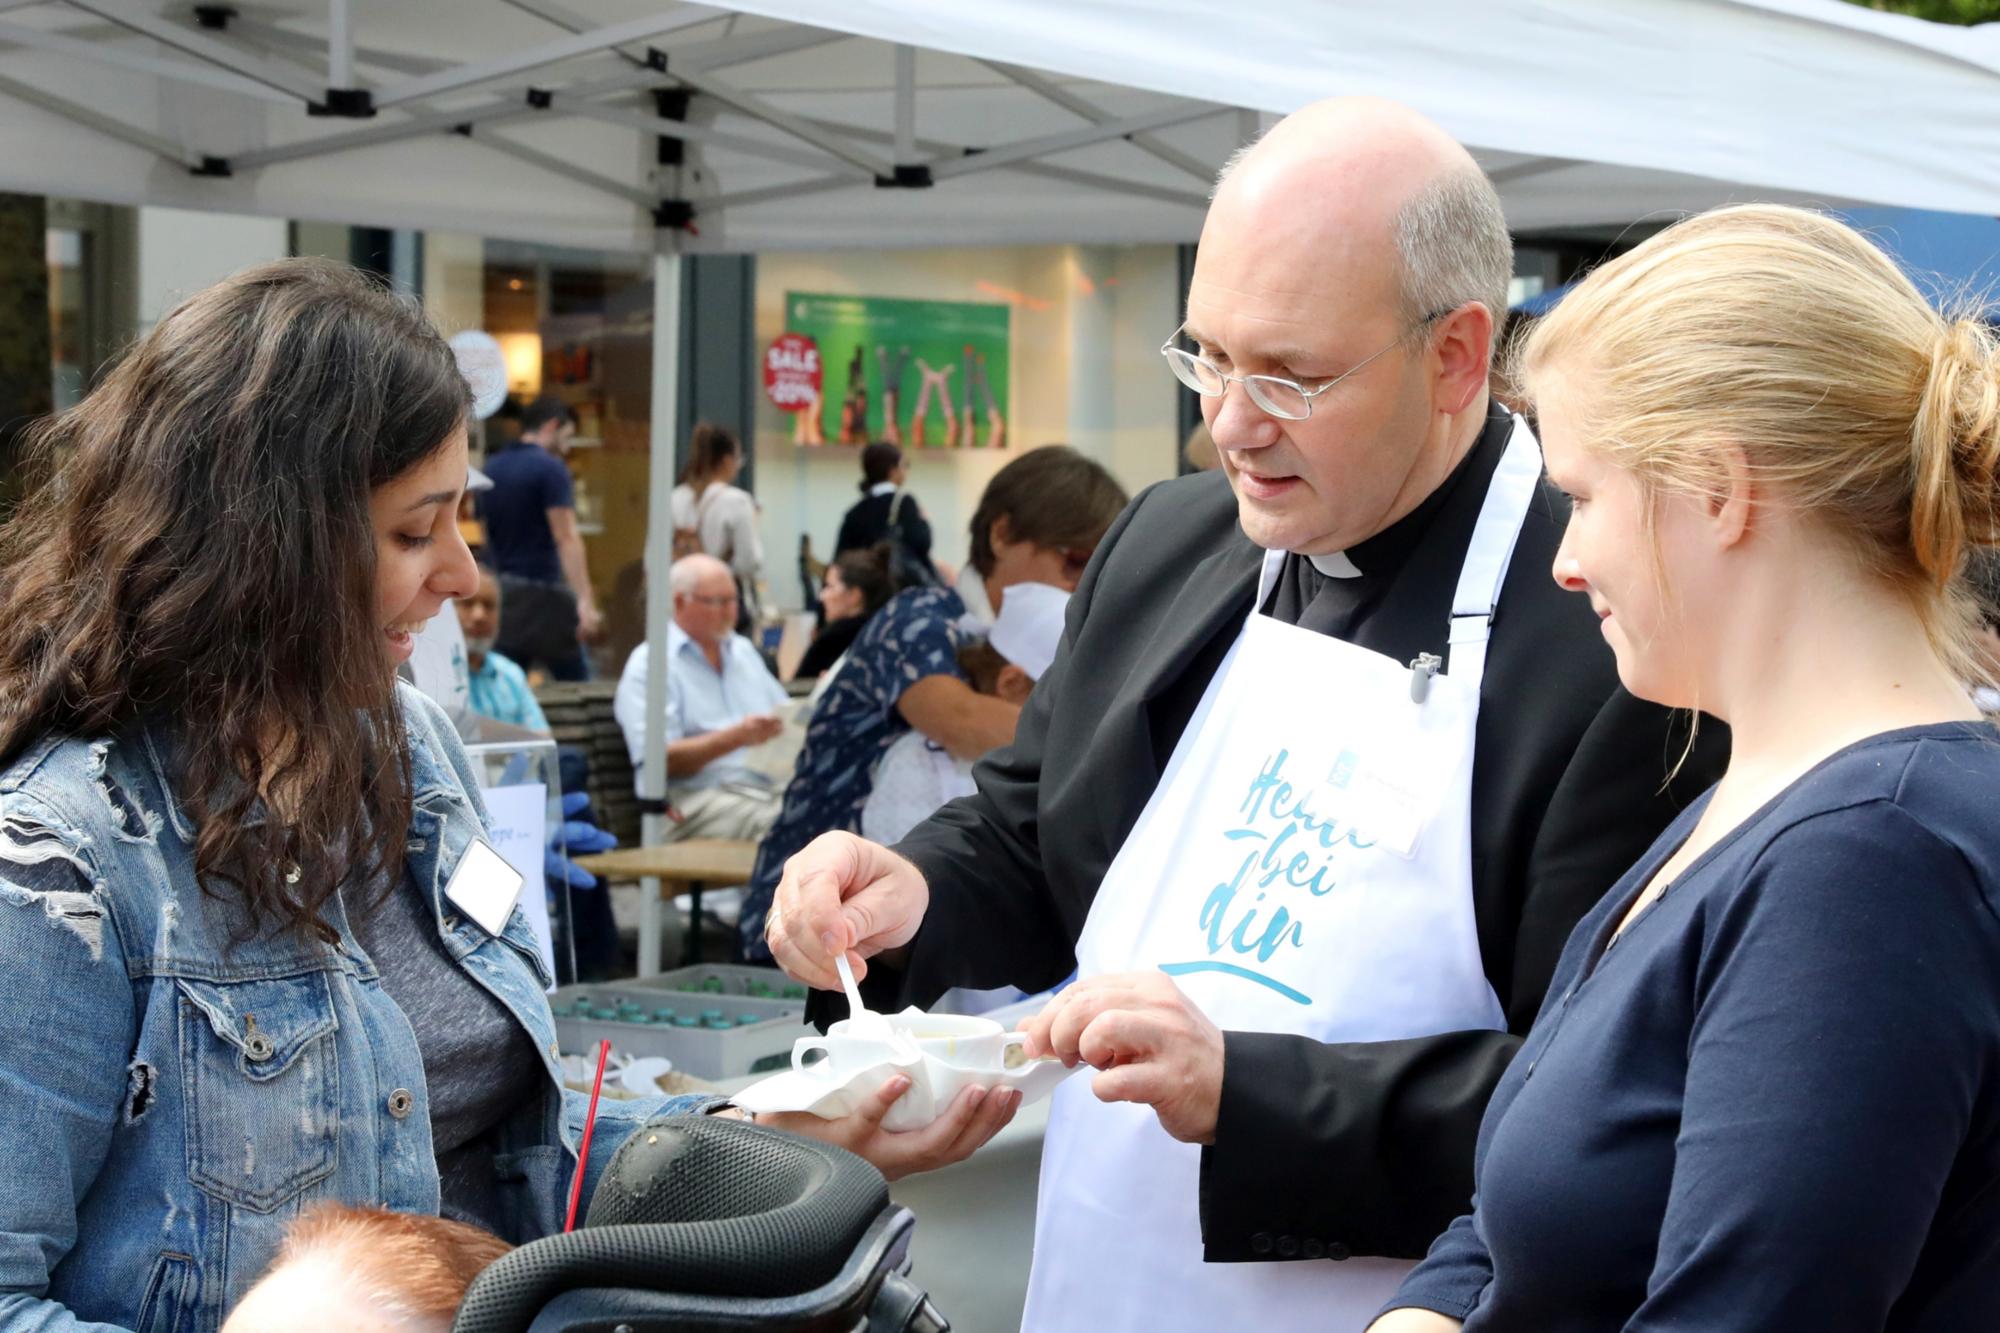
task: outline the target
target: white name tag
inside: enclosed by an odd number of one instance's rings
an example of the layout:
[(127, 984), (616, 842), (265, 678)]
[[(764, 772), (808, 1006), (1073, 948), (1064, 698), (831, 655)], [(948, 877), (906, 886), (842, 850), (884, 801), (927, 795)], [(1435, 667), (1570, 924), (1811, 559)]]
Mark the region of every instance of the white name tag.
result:
[(512, 867), (492, 846), (482, 840), (476, 840), (467, 847), (446, 888), (445, 897), (491, 935), (500, 936), (525, 883), (523, 875)]

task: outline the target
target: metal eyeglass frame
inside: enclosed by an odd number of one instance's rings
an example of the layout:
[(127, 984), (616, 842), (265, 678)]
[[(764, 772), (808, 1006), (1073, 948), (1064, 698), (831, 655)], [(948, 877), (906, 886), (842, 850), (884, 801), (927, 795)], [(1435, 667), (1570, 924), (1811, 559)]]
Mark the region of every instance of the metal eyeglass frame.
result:
[[(1339, 375), (1310, 390), (1294, 380), (1270, 375), (1231, 375), (1195, 353), (1173, 346), (1173, 340), (1185, 330), (1185, 322), (1175, 330), (1159, 349), (1177, 380), (1202, 396), (1219, 398), (1225, 395), (1229, 382), (1241, 383), (1257, 407), (1269, 415), (1285, 420), (1310, 419), (1314, 399), (1363, 369), (1404, 342), (1407, 338), (1458, 308), (1453, 307), (1429, 314), (1398, 335), (1396, 339)], [(1276, 386), (1296, 392), (1305, 404), (1305, 411), (1296, 414), (1276, 407), (1259, 385)], [(1210, 389), (1198, 381), (1203, 370), (1221, 381), (1220, 388)]]

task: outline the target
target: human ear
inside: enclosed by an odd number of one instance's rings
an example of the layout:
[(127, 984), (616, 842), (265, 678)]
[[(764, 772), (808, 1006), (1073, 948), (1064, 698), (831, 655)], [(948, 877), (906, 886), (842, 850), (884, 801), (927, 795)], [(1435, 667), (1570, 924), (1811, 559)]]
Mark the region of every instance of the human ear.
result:
[(1007, 702), (1019, 705), (1024, 704), (1031, 693), (1035, 682), (1023, 668), (1010, 663), (1002, 669), (996, 681), (996, 695)]
[(1436, 383), (1440, 410), (1453, 416), (1469, 409), (1488, 382), (1496, 329), (1494, 316), (1481, 302), (1467, 302), (1439, 320), (1431, 342), (1437, 360)]
[(1707, 511), (1718, 543), (1724, 549), (1734, 547), (1750, 532), (1756, 499), (1756, 489), (1745, 453), (1739, 445), (1729, 444), (1722, 447), (1721, 456), (1725, 477), (1724, 488), (1708, 498)]

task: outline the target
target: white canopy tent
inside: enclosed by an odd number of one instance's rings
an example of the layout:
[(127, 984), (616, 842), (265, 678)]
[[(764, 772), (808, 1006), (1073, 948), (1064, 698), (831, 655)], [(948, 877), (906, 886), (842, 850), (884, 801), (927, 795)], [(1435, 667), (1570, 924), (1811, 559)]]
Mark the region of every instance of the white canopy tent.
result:
[[(1951, 29), (1825, 0), (1245, 0), (1224, 10), (1180, 0), (1135, 6), (1088, 0), (941, 5), (923, 0), (731, 0), (701, 5), (649, 0), (278, 0), (235, 6), (131, 0), (0, 0), (0, 188), (371, 225), (453, 229), (543, 242), (649, 252), (1192, 239), (1212, 168), (1263, 116), (1336, 91), (1379, 93), (1415, 104), (1472, 147), (1500, 185), (1516, 230), (1621, 222), (1749, 194), (1993, 213), (2000, 200), (2000, 30)], [(662, 120), (658, 92), (691, 92), (680, 123)], [(687, 145), (681, 167), (659, 163), (662, 130)]]
[[(946, 4), (928, 0), (281, 0), (213, 5), (147, 0), (0, 0), (0, 189), (370, 225), (433, 229), (656, 254), (656, 330), (678, 328), (678, 255), (703, 251), (1194, 240), (1213, 169), (1267, 117), (1335, 92), (1376, 93), (1416, 105), (1469, 145), (1496, 181), (1516, 230), (1624, 223), (1747, 197), (2000, 213), (2000, 30), (1950, 29), (1826, 0), (1252, 0), (1221, 7), (1185, 0), (995, 0)], [(651, 565), (666, 560), (676, 386), (669, 338), (656, 338)], [(647, 776), (660, 785), (665, 672), (654, 671)], [(670, 607), (665, 578), (650, 580), (648, 640), (663, 641)]]

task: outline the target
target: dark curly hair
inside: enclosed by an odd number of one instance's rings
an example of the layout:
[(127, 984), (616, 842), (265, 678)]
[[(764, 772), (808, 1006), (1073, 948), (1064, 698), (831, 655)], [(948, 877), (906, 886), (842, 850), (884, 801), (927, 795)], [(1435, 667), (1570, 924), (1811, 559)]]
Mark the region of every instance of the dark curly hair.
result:
[[(296, 258), (254, 267), (194, 295), (169, 312), (77, 407), (33, 426), (31, 492), (0, 537), (0, 767), (48, 734), (115, 737), (157, 726), (171, 737), (174, 794), (195, 826), (195, 866), (206, 894), (230, 885), (256, 924), (331, 937), (319, 913), (348, 877), (378, 887), (402, 857), (411, 808), (410, 760), (377, 615), (371, 491), (437, 454), (465, 419), (469, 391), (450, 350), (418, 306), (341, 263)], [(260, 800), (279, 817), (249, 821)]]

